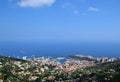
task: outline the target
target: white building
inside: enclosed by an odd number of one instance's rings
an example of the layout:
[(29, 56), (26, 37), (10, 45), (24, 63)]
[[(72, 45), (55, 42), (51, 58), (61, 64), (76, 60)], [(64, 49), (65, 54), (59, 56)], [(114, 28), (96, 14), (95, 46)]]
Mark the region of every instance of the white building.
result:
[(27, 59), (27, 56), (23, 56), (22, 59), (25, 60)]

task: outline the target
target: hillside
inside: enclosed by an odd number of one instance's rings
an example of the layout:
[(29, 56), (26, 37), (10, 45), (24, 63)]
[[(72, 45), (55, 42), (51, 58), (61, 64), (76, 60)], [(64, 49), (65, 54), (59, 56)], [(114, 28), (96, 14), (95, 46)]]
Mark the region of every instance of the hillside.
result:
[(90, 67), (83, 68), (73, 71), (66, 71), (55, 69), (55, 67), (50, 65), (35, 64), (34, 62), (30, 61), (25, 61), (13, 58), (11, 58), (0, 56), (0, 81), (7, 82), (119, 82), (120, 78), (120, 60), (115, 61), (113, 62), (105, 63)]

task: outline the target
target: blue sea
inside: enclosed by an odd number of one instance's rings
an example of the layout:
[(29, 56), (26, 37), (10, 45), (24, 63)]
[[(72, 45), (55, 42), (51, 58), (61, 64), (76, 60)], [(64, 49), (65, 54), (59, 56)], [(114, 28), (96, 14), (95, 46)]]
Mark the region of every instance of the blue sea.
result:
[(88, 42), (76, 42), (78, 43), (72, 42), (0, 42), (0, 55), (5, 56), (9, 56), (17, 58), (22, 58), (24, 56), (28, 56), (26, 57), (31, 58), (32, 55), (35, 55), (35, 57), (39, 57), (43, 56), (48, 57), (65, 57), (70, 55), (74, 55), (78, 54), (83, 55), (89, 55), (97, 57), (120, 57), (120, 44), (118, 43), (98, 43), (90, 42), (92, 43)]

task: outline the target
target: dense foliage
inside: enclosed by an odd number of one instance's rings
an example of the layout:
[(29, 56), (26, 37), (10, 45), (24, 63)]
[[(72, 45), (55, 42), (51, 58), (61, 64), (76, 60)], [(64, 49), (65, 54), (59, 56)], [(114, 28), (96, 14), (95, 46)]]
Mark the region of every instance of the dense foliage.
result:
[[(75, 71), (69, 71), (71, 72), (60, 70), (55, 70), (54, 67), (51, 67), (47, 65), (39, 66), (41, 65), (35, 65), (34, 63), (25, 61), (18, 60), (4, 57), (0, 57), (1, 66), (0, 67), (0, 80), (2, 80), (4, 82), (62, 82), (60, 81), (67, 82), (119, 82), (120, 78), (120, 60), (108, 63), (100, 64), (95, 66), (83, 68), (84, 69), (79, 69)], [(43, 68), (46, 67), (51, 68), (48, 70), (44, 71), (44, 72), (39, 69)], [(17, 64), (14, 63), (18, 62), (17, 63)], [(19, 61), (19, 65), (18, 63)]]
[(92, 61), (96, 61), (96, 59), (91, 58), (87, 57), (83, 57), (72, 55), (70, 56), (68, 56), (67, 59), (71, 59), (78, 60), (83, 60)]

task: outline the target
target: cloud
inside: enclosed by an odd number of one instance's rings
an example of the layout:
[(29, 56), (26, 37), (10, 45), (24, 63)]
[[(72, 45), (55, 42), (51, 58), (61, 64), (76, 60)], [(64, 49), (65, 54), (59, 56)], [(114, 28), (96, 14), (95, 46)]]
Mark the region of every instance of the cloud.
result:
[(37, 7), (50, 6), (54, 3), (55, 3), (56, 0), (20, 0), (20, 2), (18, 2), (18, 5), (22, 7)]
[(76, 7), (74, 5), (68, 2), (66, 4), (65, 2), (62, 6), (62, 8), (66, 8), (73, 9)]
[(74, 4), (70, 3), (67, 2), (67, 3), (62, 4), (62, 8), (67, 9), (71, 11), (73, 11), (74, 14), (79, 14), (79, 10), (78, 9)]
[(80, 12), (78, 10), (74, 10), (74, 14), (78, 14)]
[(99, 11), (99, 9), (95, 7), (90, 7), (89, 6), (88, 11), (97, 12)]

